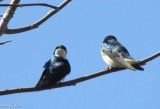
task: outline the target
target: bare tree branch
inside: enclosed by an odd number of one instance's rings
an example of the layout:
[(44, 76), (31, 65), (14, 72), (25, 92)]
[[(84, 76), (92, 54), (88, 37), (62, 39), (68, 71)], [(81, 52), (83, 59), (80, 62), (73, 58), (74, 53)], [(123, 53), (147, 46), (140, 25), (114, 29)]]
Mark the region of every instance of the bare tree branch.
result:
[(6, 43), (11, 42), (11, 40), (6, 41), (0, 42), (0, 45), (2, 45)]
[(140, 65), (143, 65), (152, 60), (160, 56), (160, 51), (152, 55), (151, 56), (144, 59), (139, 62)]
[[(33, 87), (21, 88), (12, 89), (0, 91), (0, 95), (2, 96), (3, 95), (14, 94), (18, 93), (31, 92), (39, 91), (43, 90), (52, 89), (59, 88), (63, 87), (76, 85), (78, 83), (91, 79), (101, 76), (105, 74), (107, 74), (122, 70), (125, 70), (125, 68), (112, 68), (114, 69), (109, 69), (103, 70), (99, 72), (94, 73), (86, 76), (75, 79), (68, 81), (60, 83), (58, 83), (50, 87), (46, 88), (37, 88)], [(138, 64), (143, 65), (148, 62), (160, 56), (160, 52), (159, 52), (155, 53), (155, 54), (151, 56), (146, 58), (147, 59), (140, 60)]]
[(70, 2), (72, 0), (64, 0), (64, 2), (60, 4), (57, 8), (57, 9), (50, 11), (42, 18), (38, 21), (30, 25), (23, 27), (15, 29), (6, 29), (5, 34), (14, 34), (24, 32), (37, 28), (46, 21), (52, 16), (58, 12)]
[[(15, 7), (9, 6), (5, 13), (0, 21), (0, 36), (4, 34), (6, 32), (7, 26), (9, 22), (13, 16), (14, 13), (17, 7)], [(13, 0), (9, 3), (12, 4), (19, 4), (20, 0)]]
[(46, 3), (31, 3), (29, 4), (0, 4), (0, 7), (5, 6), (14, 6), (18, 7), (31, 6), (44, 6), (49, 7), (55, 9), (57, 9), (57, 7), (52, 5), (50, 5)]
[[(9, 6), (7, 10), (4, 15), (3, 15), (1, 20), (0, 23), (0, 36), (4, 34), (14, 34), (24, 32), (37, 28), (46, 21), (52, 16), (58, 12), (70, 2), (72, 0), (63, 0), (65, 1), (58, 6), (58, 7), (44, 3), (40, 3), (24, 4), (19, 4), (20, 0), (12, 0), (10, 4), (0, 4), (0, 6)], [(17, 7), (22, 7), (24, 6), (46, 6), (54, 9), (50, 11), (45, 15), (45, 16), (36, 22), (30, 25), (19, 28), (13, 29), (9, 29), (7, 26), (15, 11)]]

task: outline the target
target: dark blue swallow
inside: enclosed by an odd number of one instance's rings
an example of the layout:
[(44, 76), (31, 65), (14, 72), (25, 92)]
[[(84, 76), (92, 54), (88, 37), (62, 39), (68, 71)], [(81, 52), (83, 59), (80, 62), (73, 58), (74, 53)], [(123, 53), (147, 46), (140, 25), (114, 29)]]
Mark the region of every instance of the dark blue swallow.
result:
[(105, 38), (102, 44), (101, 49), (101, 53), (103, 60), (110, 66), (107, 68), (111, 68), (113, 67), (118, 68), (116, 67), (121, 68), (125, 68), (133, 70), (145, 70), (139, 65), (138, 64), (139, 61), (135, 60), (129, 53), (127, 49), (120, 43), (117, 40), (115, 36), (110, 35), (106, 37)]
[(41, 77), (40, 78), (39, 82), (37, 83), (36, 87), (48, 87), (62, 81), (65, 77), (66, 75), (70, 73), (71, 69), (70, 65), (67, 59), (66, 60), (67, 51), (66, 47), (62, 45), (56, 47), (52, 57), (49, 61), (48, 60), (44, 66), (45, 69), (44, 70)]

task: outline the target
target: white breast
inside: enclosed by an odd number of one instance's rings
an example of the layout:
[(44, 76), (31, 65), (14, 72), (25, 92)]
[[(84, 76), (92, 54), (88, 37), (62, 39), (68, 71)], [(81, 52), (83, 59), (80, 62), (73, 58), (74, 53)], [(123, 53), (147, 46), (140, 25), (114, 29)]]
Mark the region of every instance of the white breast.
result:
[(116, 67), (122, 67), (119, 63), (118, 65), (119, 62), (114, 61), (104, 53), (101, 51), (101, 54), (103, 59), (109, 66)]

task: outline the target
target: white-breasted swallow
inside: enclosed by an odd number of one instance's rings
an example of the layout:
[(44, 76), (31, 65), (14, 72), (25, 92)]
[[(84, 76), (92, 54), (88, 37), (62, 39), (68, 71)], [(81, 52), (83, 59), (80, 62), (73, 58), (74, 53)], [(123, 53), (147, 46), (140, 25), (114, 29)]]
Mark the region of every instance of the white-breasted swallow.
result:
[(129, 53), (127, 49), (120, 43), (117, 40), (115, 36), (111, 35), (107, 36), (106, 36), (102, 44), (101, 49), (101, 54), (103, 59), (109, 66), (109, 68), (115, 67), (115, 68), (119, 67), (117, 68), (125, 68), (133, 70), (144, 70), (139, 64), (138, 66), (138, 61), (133, 58)]

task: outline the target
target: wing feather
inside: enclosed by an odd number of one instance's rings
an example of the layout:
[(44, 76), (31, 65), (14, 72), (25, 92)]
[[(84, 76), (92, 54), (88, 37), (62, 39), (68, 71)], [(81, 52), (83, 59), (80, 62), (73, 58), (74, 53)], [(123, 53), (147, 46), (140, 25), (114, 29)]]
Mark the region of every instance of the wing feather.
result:
[(104, 53), (109, 57), (115, 62), (119, 65), (120, 65), (125, 68), (133, 70), (136, 70), (133, 66), (124, 59), (121, 53), (117, 52), (110, 51), (112, 50), (107, 48), (108, 47), (102, 47), (102, 49), (103, 53)]

